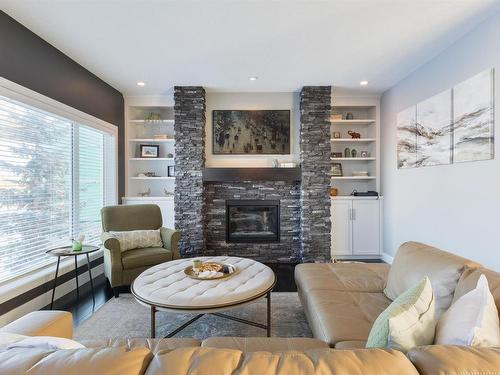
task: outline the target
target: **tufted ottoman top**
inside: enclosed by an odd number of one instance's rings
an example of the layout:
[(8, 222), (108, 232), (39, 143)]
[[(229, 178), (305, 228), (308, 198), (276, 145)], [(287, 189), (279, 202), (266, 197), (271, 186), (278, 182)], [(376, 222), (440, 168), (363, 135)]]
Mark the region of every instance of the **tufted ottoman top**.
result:
[(254, 260), (236, 257), (218, 256), (220, 257), (199, 257), (203, 262), (212, 261), (232, 264), (237, 267), (238, 273), (230, 277), (217, 280), (196, 280), (185, 275), (184, 269), (192, 264), (192, 258), (170, 261), (150, 268), (139, 275), (132, 284), (132, 292), (137, 299), (146, 304), (168, 309), (191, 310), (213, 309), (240, 304), (260, 297), (266, 294), (275, 284), (275, 276), (273, 271), (265, 265)]

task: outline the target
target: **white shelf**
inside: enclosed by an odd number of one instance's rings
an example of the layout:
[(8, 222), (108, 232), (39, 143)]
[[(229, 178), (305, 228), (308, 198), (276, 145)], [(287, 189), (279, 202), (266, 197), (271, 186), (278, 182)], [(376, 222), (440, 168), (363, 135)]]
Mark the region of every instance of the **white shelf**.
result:
[(331, 177), (332, 180), (372, 180), (377, 178), (374, 176), (344, 176), (340, 177), (340, 176), (338, 177)]
[(331, 124), (336, 125), (369, 125), (374, 124), (376, 120), (374, 119), (356, 119), (352, 120), (331, 120)]
[(129, 158), (130, 161), (172, 161), (175, 159), (173, 158)]
[(335, 158), (331, 157), (330, 160), (337, 161), (373, 161), (377, 159), (374, 157), (363, 157), (365, 158), (357, 157), (349, 157)]
[(349, 142), (364, 143), (374, 142), (377, 140), (373, 138), (349, 139), (347, 138), (333, 138), (329, 140), (332, 142)]
[(133, 139), (129, 139), (129, 142), (172, 142), (172, 143), (176, 141), (173, 139), (163, 139), (147, 138), (139, 139), (141, 138), (137, 138)]
[(175, 121), (172, 119), (164, 119), (162, 120), (129, 120), (130, 123), (137, 124), (174, 124)]
[(173, 180), (176, 178), (174, 177), (168, 177), (165, 176), (161, 177), (129, 177), (130, 179), (135, 180)]

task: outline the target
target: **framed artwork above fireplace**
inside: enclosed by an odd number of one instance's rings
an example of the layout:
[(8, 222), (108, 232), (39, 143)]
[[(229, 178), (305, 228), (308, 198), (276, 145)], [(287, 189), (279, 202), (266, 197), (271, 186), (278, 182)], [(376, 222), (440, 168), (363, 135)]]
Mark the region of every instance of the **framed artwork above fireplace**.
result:
[(267, 155), (280, 154), (290, 154), (290, 110), (213, 110), (213, 153), (221, 155), (226, 154), (246, 154), (250, 155), (259, 154)]

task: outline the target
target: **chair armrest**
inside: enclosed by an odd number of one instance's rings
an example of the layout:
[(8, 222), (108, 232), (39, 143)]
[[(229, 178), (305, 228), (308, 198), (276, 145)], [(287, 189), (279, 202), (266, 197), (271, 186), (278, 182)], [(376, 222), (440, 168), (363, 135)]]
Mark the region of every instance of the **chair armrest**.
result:
[(72, 314), (68, 312), (52, 310), (51, 311), (43, 310), (29, 313), (1, 328), (0, 327), (0, 332), (4, 332), (30, 336), (50, 336), (72, 339), (73, 327)]
[(102, 232), (101, 239), (103, 243), (104, 251), (104, 263), (105, 273), (112, 287), (121, 285), (123, 268), (121, 258), (121, 250), (119, 240), (112, 234), (108, 232)]
[(116, 257), (117, 255), (121, 260), (121, 254), (120, 243), (118, 239), (112, 234), (108, 232), (103, 232), (101, 235), (101, 239), (104, 247), (111, 252), (111, 255)]
[(181, 237), (181, 233), (175, 230), (167, 228), (160, 228), (160, 232), (163, 244), (165, 249), (173, 251), (173, 259), (179, 259), (180, 255), (178, 245), (179, 241)]

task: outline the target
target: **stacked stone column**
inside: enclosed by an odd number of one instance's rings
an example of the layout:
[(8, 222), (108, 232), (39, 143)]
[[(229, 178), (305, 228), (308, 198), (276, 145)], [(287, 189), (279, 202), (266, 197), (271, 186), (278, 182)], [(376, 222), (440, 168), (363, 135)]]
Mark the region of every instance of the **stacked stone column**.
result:
[(331, 149), (330, 140), (331, 86), (306, 86), (301, 90), (300, 97), (300, 159), (302, 171), (301, 192), (301, 257), (303, 262), (326, 261), (330, 260), (331, 235), (331, 221), (329, 189), (330, 185), (330, 178), (329, 174), (331, 165), (330, 156)]
[(205, 114), (206, 108), (205, 91), (203, 87), (193, 86), (176, 86), (174, 90), (175, 112), (175, 191), (175, 228), (181, 232), (180, 251), (183, 257), (195, 256), (203, 254), (205, 246), (204, 241), (204, 206), (202, 172), (205, 162)]

